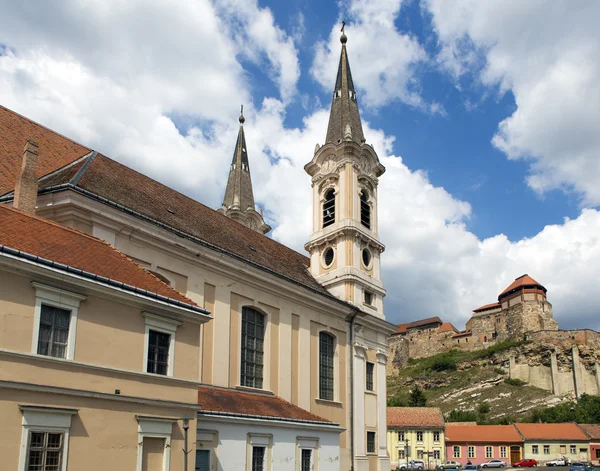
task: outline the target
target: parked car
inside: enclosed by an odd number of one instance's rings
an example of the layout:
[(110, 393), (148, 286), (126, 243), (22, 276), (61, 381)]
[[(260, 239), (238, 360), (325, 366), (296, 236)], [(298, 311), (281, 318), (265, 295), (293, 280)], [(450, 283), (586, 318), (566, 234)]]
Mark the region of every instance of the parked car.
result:
[(464, 466), (464, 471), (476, 471), (480, 468), (477, 465), (473, 464), (468, 464)]
[(442, 464), (441, 464), (440, 468), (444, 470), (451, 469), (457, 469), (457, 470), (462, 468), (462, 464), (458, 462), (454, 461), (447, 461)]
[(480, 468), (503, 468), (508, 466), (509, 465), (505, 462), (501, 460), (495, 459), (493, 459), (481, 464)]
[(567, 464), (567, 460), (565, 457), (561, 457), (563, 458), (560, 458), (546, 462), (546, 466), (566, 466)]
[(425, 469), (425, 465), (424, 461), (420, 460), (412, 460), (407, 463), (408, 462), (402, 462), (398, 464), (397, 469), (400, 470), (423, 470)]
[(537, 461), (534, 459), (524, 459), (522, 460), (517, 462), (512, 465), (515, 467), (532, 467), (537, 466)]
[(582, 462), (572, 462), (570, 465), (570, 471), (586, 471), (587, 469), (586, 463)]

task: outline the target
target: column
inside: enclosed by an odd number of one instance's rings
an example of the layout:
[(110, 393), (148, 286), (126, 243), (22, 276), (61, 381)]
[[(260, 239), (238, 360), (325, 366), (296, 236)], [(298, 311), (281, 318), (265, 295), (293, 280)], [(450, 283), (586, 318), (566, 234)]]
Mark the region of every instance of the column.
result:
[(378, 418), (377, 434), (378, 438), (378, 471), (386, 471), (390, 469), (390, 460), (387, 449), (387, 442), (386, 438), (387, 432), (386, 409), (387, 407), (386, 376), (387, 352), (378, 351), (377, 356), (377, 369), (376, 373), (377, 377), (377, 396)]
[(364, 414), (365, 414), (365, 408), (364, 401), (366, 347), (357, 343), (353, 344), (354, 354), (354, 379), (353, 383), (354, 411), (354, 453), (355, 471), (368, 471), (368, 463), (366, 455), (366, 434)]

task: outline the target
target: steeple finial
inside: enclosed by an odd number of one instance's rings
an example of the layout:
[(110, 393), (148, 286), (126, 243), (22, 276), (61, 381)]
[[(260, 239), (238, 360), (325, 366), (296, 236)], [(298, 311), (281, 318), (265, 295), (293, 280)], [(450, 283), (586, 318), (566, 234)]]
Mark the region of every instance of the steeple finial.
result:
[(347, 36), (346, 36), (344, 31), (345, 27), (345, 21), (342, 21), (342, 26), (341, 30), (342, 34), (340, 38), (340, 42), (343, 44), (346, 44), (347, 42)]
[(243, 103), (241, 106), (241, 113), (239, 119), (240, 124), (244, 124), (245, 120), (245, 118), (243, 114)]

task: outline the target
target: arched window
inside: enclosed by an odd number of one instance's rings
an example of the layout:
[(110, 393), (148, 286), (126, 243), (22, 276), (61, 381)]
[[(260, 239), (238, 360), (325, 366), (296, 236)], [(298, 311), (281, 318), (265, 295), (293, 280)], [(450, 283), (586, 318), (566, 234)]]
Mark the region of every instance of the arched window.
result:
[(265, 315), (254, 309), (249, 307), (243, 307), (242, 312), (241, 358), (241, 376), (240, 380), (241, 386), (256, 388), (263, 388), (263, 381), (264, 349), (265, 322)]
[(326, 400), (334, 400), (334, 352), (335, 340), (333, 336), (325, 332), (321, 332), (319, 335), (319, 398)]
[(327, 227), (335, 222), (335, 193), (334, 189), (329, 189), (325, 194), (325, 199), (323, 205), (323, 227)]
[(370, 206), (368, 202), (368, 196), (365, 191), (361, 191), (360, 196), (360, 217), (362, 225), (363, 225), (369, 229), (371, 228), (371, 210)]

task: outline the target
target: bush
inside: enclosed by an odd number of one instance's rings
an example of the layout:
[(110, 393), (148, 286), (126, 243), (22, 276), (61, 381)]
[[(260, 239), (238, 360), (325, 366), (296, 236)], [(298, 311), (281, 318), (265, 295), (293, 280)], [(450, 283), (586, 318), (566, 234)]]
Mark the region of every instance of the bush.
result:
[(446, 417), (446, 422), (475, 422), (477, 419), (477, 414), (473, 411), (464, 411), (453, 409)]
[(446, 354), (439, 355), (434, 358), (431, 365), (431, 370), (439, 372), (444, 371), (452, 371), (457, 369), (457, 362), (455, 358), (449, 353), (444, 353)]
[(406, 400), (398, 396), (392, 396), (392, 397), (388, 399), (387, 404), (388, 407), (405, 407), (408, 405), (407, 404)]
[(478, 407), (478, 412), (481, 414), (486, 414), (490, 412), (490, 406), (488, 402), (486, 401), (484, 401), (480, 403)]
[(502, 368), (496, 367), (492, 370), (497, 374), (502, 375), (506, 374), (506, 371)]
[(523, 386), (527, 383), (519, 379), (513, 378), (507, 378), (506, 380), (505, 378), (505, 383), (510, 385), (519, 387), (522, 386)]

